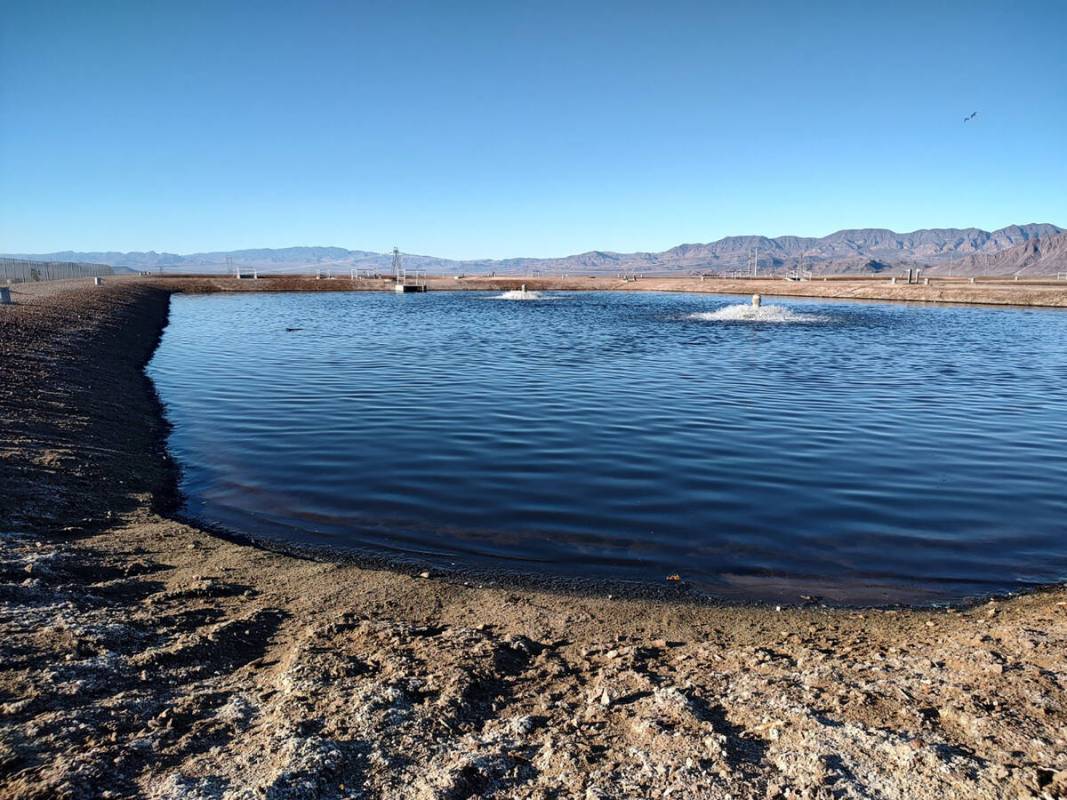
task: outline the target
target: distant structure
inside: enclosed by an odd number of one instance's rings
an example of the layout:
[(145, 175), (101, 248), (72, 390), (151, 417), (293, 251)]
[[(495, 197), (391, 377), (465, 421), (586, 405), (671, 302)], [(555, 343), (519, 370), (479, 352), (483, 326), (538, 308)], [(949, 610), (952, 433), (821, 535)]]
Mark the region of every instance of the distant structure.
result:
[(753, 279), (757, 277), (758, 265), (758, 246), (753, 248), (751, 256), (750, 262), (752, 274)]
[(79, 262), (39, 261), (34, 260), (4, 257), (0, 259), (0, 282), (15, 283), (73, 279), (113, 275), (114, 271), (111, 265)]
[(787, 276), (787, 280), (792, 281), (810, 281), (813, 276), (813, 271), (804, 269), (804, 253), (802, 252), (798, 258), (798, 263), (791, 270)]
[(398, 248), (394, 247), (392, 264), (393, 268), (395, 284), (394, 288), (397, 293), (426, 292), (427, 287), (419, 272), (414, 272), (410, 277), (406, 269), (403, 264), (400, 252)]
[(237, 279), (245, 279), (247, 278), (258, 279), (258, 270), (254, 268), (248, 270), (242, 271), (240, 265), (235, 263), (232, 257), (227, 256), (226, 260), (227, 268), (227, 272)]

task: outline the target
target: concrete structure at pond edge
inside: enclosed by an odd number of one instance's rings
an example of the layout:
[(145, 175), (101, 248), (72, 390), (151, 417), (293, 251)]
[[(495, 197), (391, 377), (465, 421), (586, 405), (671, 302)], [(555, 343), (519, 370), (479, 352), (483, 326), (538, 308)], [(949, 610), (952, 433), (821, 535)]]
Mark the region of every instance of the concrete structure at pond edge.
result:
[(13, 304), (11, 297), (11, 293), (10, 288), (6, 287), (0, 287), (0, 305), (9, 305)]
[(414, 272), (412, 276), (409, 275), (406, 269), (403, 265), (400, 252), (398, 248), (394, 247), (393, 252), (393, 268), (395, 284), (394, 288), (395, 292), (400, 293), (423, 292), (427, 291), (427, 287), (419, 271)]

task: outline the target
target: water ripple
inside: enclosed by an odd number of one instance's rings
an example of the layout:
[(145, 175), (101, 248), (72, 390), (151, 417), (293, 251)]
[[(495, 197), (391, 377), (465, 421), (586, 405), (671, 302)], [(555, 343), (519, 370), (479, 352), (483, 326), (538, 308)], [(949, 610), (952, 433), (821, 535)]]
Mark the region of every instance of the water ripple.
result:
[(815, 590), (839, 600), (949, 599), (1067, 579), (1067, 341), (1067, 312), (798, 300), (754, 310), (727, 297), (641, 293), (568, 295), (561, 303), (481, 303), (493, 295), (468, 292), (413, 295), (311, 294), (174, 297), (171, 323), (149, 368), (174, 426), (169, 447), (182, 466), (187, 511), (214, 525), (285, 541), (427, 557), (477, 566), (507, 565), (559, 575), (657, 580), (676, 572), (700, 588), (725, 595), (769, 599)]

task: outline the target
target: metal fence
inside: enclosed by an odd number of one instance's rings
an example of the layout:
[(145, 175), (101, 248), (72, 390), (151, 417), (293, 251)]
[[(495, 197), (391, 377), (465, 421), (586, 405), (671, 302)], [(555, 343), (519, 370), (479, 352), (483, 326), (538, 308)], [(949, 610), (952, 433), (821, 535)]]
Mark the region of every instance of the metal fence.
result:
[(59, 280), (114, 275), (114, 269), (108, 265), (76, 262), (36, 261), (20, 259), (0, 258), (0, 283), (19, 283), (39, 281)]

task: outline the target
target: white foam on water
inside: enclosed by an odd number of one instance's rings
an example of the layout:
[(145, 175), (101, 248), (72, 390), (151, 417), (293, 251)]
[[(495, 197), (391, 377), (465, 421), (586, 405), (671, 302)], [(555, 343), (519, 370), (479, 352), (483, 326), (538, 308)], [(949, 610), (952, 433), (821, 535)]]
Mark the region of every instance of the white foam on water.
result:
[(526, 290), (512, 290), (487, 299), (502, 300), (538, 300), (545, 299), (541, 292)]
[(782, 306), (766, 305), (757, 307), (750, 304), (737, 304), (724, 307), (711, 312), (699, 312), (690, 314), (688, 318), (706, 321), (736, 321), (782, 323), (809, 322), (821, 322), (826, 320), (824, 316), (798, 313)]

